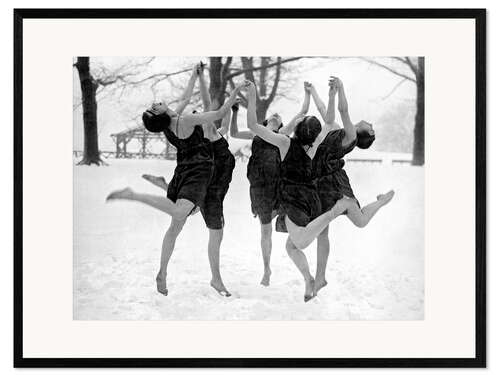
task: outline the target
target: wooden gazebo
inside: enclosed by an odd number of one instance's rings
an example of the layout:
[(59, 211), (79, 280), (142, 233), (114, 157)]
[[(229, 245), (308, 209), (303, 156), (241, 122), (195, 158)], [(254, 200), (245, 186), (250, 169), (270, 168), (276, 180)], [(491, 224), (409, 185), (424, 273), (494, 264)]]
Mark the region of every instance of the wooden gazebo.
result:
[[(142, 125), (111, 135), (116, 147), (115, 154), (115, 158), (157, 158), (174, 159), (176, 154), (176, 150), (174, 146), (169, 143), (163, 133), (154, 133), (147, 131)], [(161, 145), (162, 151), (158, 152), (150, 149), (155, 146)], [(136, 143), (135, 144), (134, 150), (126, 149), (130, 142)]]

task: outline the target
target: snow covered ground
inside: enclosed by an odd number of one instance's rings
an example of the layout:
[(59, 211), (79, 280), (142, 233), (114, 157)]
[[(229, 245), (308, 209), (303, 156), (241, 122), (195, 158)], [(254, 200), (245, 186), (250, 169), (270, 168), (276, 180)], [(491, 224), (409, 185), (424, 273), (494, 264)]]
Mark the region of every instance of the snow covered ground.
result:
[[(303, 302), (303, 280), (284, 250), (286, 235), (273, 233), (272, 275), (270, 287), (259, 285), (263, 270), (260, 246), (260, 231), (258, 220), (251, 215), (245, 164), (238, 160), (225, 204), (226, 228), (221, 250), (221, 268), (224, 282), (233, 296), (229, 298), (220, 297), (209, 285), (210, 276), (206, 246), (208, 234), (200, 214), (189, 218), (179, 238), (169, 266), (168, 285), (170, 294), (165, 297), (156, 292), (155, 277), (158, 269), (162, 239), (170, 220), (168, 216), (145, 206), (131, 202), (105, 203), (105, 197), (112, 190), (127, 186), (141, 191), (161, 194), (160, 190), (140, 178), (143, 173), (171, 176), (176, 162), (152, 160), (110, 160), (107, 167), (74, 166), (74, 319), (85, 320), (381, 320), (415, 320), (424, 318), (424, 169), (419, 167), (348, 163), (346, 168), (359, 201), (364, 205), (381, 193), (393, 188), (397, 192), (392, 202), (381, 210), (365, 229), (357, 229), (343, 216), (330, 225), (331, 253), (327, 271), (328, 286), (314, 299), (307, 303)], [(316, 260), (316, 243), (305, 250), (314, 275)]]

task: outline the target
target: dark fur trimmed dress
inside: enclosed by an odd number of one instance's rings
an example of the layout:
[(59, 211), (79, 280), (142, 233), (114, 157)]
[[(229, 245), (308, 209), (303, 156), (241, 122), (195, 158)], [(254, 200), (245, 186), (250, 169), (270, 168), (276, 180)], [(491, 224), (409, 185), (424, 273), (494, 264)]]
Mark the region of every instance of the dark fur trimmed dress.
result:
[(321, 213), (326, 212), (332, 208), (338, 200), (343, 198), (343, 195), (356, 199), (350, 184), (348, 176), (344, 169), (345, 162), (343, 158), (346, 154), (352, 151), (356, 145), (356, 140), (347, 146), (342, 146), (342, 141), (345, 135), (344, 129), (331, 130), (319, 146), (313, 159), (313, 173), (316, 180), (316, 184), (321, 203)]
[(174, 171), (174, 175), (168, 185), (167, 197), (175, 203), (178, 199), (185, 199), (190, 201), (196, 206), (202, 206), (205, 200), (207, 189), (211, 180), (214, 168), (214, 163), (212, 151), (209, 140), (205, 139), (203, 129), (201, 125), (196, 125), (191, 135), (184, 139), (179, 139), (169, 127), (164, 133), (170, 143), (176, 147), (177, 151), (177, 165)]
[(279, 215), (276, 225), (276, 230), (280, 232), (285, 232), (287, 231), (284, 219), (286, 215), (292, 222), (298, 226), (304, 227), (321, 214), (321, 203), (313, 180), (312, 167), (312, 161), (298, 140), (294, 138), (290, 138), (290, 147), (284, 159), (281, 163), (280, 198), (280, 206)]
[(250, 196), (252, 213), (259, 218), (262, 224), (269, 224), (272, 220), (273, 212), (278, 210), (278, 194), (280, 174), (280, 153), (278, 148), (255, 135), (252, 142), (252, 152), (248, 163), (247, 172), (247, 177), (250, 183)]
[(224, 137), (221, 138), (211, 143), (214, 161), (214, 172), (210, 183), (207, 188), (207, 192), (204, 205), (200, 207), (201, 213), (208, 228), (216, 230), (224, 228), (223, 202), (228, 190), (232, 178), (232, 174), (235, 166), (235, 159), (232, 153), (230, 152), (228, 143)]

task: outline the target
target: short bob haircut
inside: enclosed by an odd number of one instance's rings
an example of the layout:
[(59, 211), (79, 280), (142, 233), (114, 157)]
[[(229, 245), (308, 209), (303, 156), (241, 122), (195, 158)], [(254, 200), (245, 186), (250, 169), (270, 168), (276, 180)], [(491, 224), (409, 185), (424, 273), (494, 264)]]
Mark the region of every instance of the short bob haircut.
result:
[(357, 131), (357, 144), (355, 145), (361, 149), (366, 149), (370, 147), (374, 141), (375, 139), (375, 134), (370, 134), (367, 130)]
[(295, 133), (295, 138), (299, 140), (300, 144), (303, 146), (307, 146), (311, 147), (321, 131), (321, 124), (319, 120), (314, 116), (307, 116), (296, 126)]
[(143, 113), (142, 118), (143, 123), (146, 129), (151, 132), (156, 133), (162, 132), (166, 130), (169, 126), (171, 122), (170, 116), (166, 113), (156, 114), (148, 109)]

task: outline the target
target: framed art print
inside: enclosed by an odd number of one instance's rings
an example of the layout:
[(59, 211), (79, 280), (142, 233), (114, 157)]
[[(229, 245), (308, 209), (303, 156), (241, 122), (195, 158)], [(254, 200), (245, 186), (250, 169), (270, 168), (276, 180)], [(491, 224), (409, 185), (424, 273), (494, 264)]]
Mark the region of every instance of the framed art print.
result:
[(486, 10), (479, 9), (18, 9), (14, 10), (14, 185), (14, 274), (14, 366), (27, 367), (484, 367), (486, 363), (485, 219), (486, 215), (486, 96), (485, 50)]

